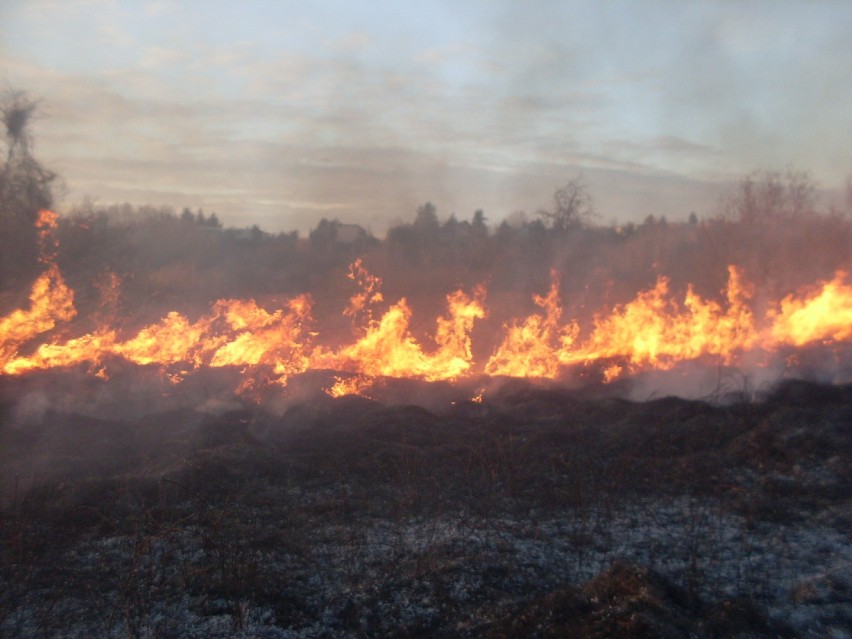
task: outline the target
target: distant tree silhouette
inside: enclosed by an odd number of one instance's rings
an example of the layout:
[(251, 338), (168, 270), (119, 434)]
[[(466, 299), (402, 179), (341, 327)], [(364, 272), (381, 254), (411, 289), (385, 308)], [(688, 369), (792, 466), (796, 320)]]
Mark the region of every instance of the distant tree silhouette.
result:
[(816, 186), (808, 173), (788, 169), (784, 172), (772, 171), (755, 172), (742, 180), (724, 202), (725, 215), (730, 218), (748, 224), (757, 224), (771, 222), (788, 221), (814, 215), (816, 208)]
[(594, 209), (593, 200), (582, 177), (578, 176), (567, 181), (565, 185), (555, 192), (553, 198), (553, 209), (549, 211), (539, 211), (540, 216), (550, 221), (551, 228), (557, 231), (574, 230), (588, 225), (596, 215)]
[(477, 209), (474, 214), (472, 221), (472, 228), (474, 237), (479, 238), (487, 237), (488, 233), (488, 228), (486, 222), (487, 219), (482, 209)]
[(420, 237), (428, 241), (434, 240), (437, 236), (440, 228), (436, 207), (430, 202), (428, 202), (418, 208), (414, 222), (414, 226), (415, 230)]
[(34, 226), (39, 210), (49, 208), (53, 205), (52, 185), (56, 175), (42, 166), (32, 155), (32, 138), (29, 131), (30, 122), (37, 110), (38, 102), (28, 97), (26, 93), (10, 90), (0, 101), (0, 114), (4, 127), (5, 158), (0, 169), (0, 274), (7, 283), (31, 277), (38, 270), (38, 237)]
[(441, 228), (443, 234), (450, 238), (454, 238), (457, 233), (460, 224), (457, 219), (455, 214), (453, 212)]
[(311, 231), (309, 235), (309, 241), (313, 249), (319, 250), (323, 250), (335, 243), (337, 235), (337, 229), (340, 225), (339, 220), (330, 220), (322, 218), (316, 228)]

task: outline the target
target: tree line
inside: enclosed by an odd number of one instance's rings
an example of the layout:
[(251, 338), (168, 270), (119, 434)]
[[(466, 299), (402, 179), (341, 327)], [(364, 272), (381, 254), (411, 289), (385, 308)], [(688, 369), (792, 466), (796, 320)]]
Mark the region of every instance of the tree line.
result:
[[(271, 234), (259, 228), (225, 228), (215, 212), (165, 207), (97, 204), (86, 200), (59, 219), (60, 267), (78, 294), (78, 304), (98, 304), (97, 282), (108, 272), (121, 278), (124, 303), (132, 314), (158, 314), (171, 306), (203, 306), (221, 297), (272, 297), (311, 292), (330, 309), (353, 292), (345, 275), (349, 264), (359, 256), (370, 270), (385, 278), (386, 293), (441, 304), (441, 297), (454, 288), (487, 285), (491, 306), (531, 306), (531, 294), (547, 291), (553, 270), (558, 274), (564, 300), (589, 314), (603, 306), (625, 301), (664, 275), (675, 289), (691, 283), (704, 295), (716, 297), (724, 286), (729, 263), (741, 267), (749, 279), (772, 296), (832, 276), (835, 270), (852, 266), (852, 181), (843, 206), (821, 207), (813, 179), (807, 173), (790, 170), (757, 172), (744, 178), (721, 199), (718, 213), (700, 220), (693, 212), (684, 223), (650, 215), (641, 223), (598, 225), (593, 198), (581, 176), (569, 179), (554, 193), (550, 207), (531, 214), (516, 212), (494, 224), (482, 209), (461, 220), (454, 213), (444, 218), (431, 201), (413, 210), (411, 221), (394, 226), (380, 239), (357, 225), (324, 218), (304, 239), (296, 232)], [(22, 93), (12, 93), (0, 105), (5, 129), (3, 163), (0, 167), (0, 304), (4, 313), (26, 301), (30, 283), (41, 269), (34, 221), (40, 209), (53, 207), (56, 176), (33, 157), (29, 124), (38, 104)]]

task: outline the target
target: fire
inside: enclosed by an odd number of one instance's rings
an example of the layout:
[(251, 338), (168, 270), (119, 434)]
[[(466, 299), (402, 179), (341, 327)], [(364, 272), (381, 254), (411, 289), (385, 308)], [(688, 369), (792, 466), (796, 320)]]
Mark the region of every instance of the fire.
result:
[(359, 291), (350, 298), (349, 304), (343, 312), (345, 316), (356, 318), (364, 312), (368, 321), (372, 319), (371, 306), (380, 303), (384, 300), (381, 290), (381, 279), (369, 273), (363, 265), (360, 257), (350, 267), (347, 276), (357, 284)]
[(470, 333), (475, 319), (484, 317), (485, 311), (480, 301), (467, 295), (460, 290), (447, 296), (448, 312), (446, 316), (438, 318), (435, 338), (438, 348), (432, 353), (427, 353), (410, 332), (411, 309), (404, 298), (395, 304), (377, 321), (370, 322), (363, 337), (352, 344), (341, 349), (334, 358), (346, 370), (353, 370), (369, 376), (412, 377), (431, 381), (457, 378), (469, 370), (472, 363)]
[(48, 210), (41, 210), (36, 221), (41, 252), (40, 260), (46, 265), (46, 270), (35, 282), (29, 297), (30, 306), (29, 310), (17, 310), (0, 319), (0, 362), (5, 363), (16, 356), (18, 348), (36, 337), (53, 329), (58, 323), (70, 321), (76, 314), (73, 291), (67, 286), (55, 262), (56, 246), (53, 233), (57, 225), (57, 214)]
[[(799, 294), (791, 293), (757, 317), (752, 306), (753, 294), (740, 269), (729, 266), (727, 284), (718, 301), (701, 297), (690, 285), (680, 298), (672, 292), (665, 276), (627, 302), (597, 313), (589, 327), (567, 317), (561, 296), (559, 274), (553, 271), (548, 293), (533, 296), (537, 311), (505, 322), (488, 359), (476, 362), (474, 344), (476, 322), (486, 317), (486, 290), (482, 285), (469, 292), (459, 289), (446, 296), (446, 312), (437, 318), (432, 336), (417, 336), (411, 328), (413, 311), (405, 297), (385, 307), (381, 278), (369, 272), (359, 258), (351, 264), (347, 277), (358, 286), (342, 313), (353, 321), (353, 336), (347, 340), (324, 340), (313, 319), (313, 299), (302, 294), (270, 308), (252, 299), (224, 299), (214, 302), (207, 313), (193, 319), (175, 311), (128, 335), (115, 328), (120, 282), (113, 274), (106, 274), (98, 285), (105, 308), (92, 332), (65, 339), (58, 329), (76, 317), (74, 295), (56, 265), (55, 214), (44, 210), (37, 221), (45, 271), (33, 284), (27, 308), (15, 310), (0, 319), (0, 374), (19, 375), (34, 370), (85, 365), (91, 374), (106, 380), (114, 357), (142, 366), (157, 366), (175, 384), (202, 367), (235, 367), (245, 373), (239, 391), (248, 392), (270, 382), (285, 385), (292, 376), (312, 370), (329, 369), (342, 373), (326, 391), (332, 396), (367, 394), (380, 377), (403, 377), (427, 380), (454, 380), (480, 374), (519, 377), (557, 378), (576, 366), (599, 365), (604, 383), (643, 369), (669, 369), (684, 361), (708, 358), (723, 364), (736, 364), (745, 352), (777, 350), (781, 346), (801, 347), (813, 343), (843, 343), (852, 340), (852, 289), (844, 272)], [(483, 401), (481, 392), (471, 401)]]
[(283, 384), (289, 376), (307, 370), (310, 360), (306, 347), (304, 326), (310, 321), (311, 302), (309, 297), (301, 296), (288, 301), (287, 306), (270, 313), (256, 304), (255, 300), (220, 300), (215, 303), (210, 314), (192, 323), (184, 316), (175, 312), (169, 313), (160, 323), (144, 328), (134, 337), (113, 347), (112, 352), (138, 364), (157, 364), (163, 366), (185, 363), (196, 369), (203, 365), (213, 367), (236, 366), (245, 367), (270, 366)]
[(792, 294), (785, 297), (780, 304), (780, 311), (773, 312), (770, 316), (773, 320), (771, 332), (773, 339), (779, 343), (801, 346), (810, 342), (829, 340), (840, 342), (852, 339), (852, 285), (843, 283), (848, 274), (839, 270), (832, 281), (823, 284), (821, 289), (808, 295), (802, 299), (796, 299)]
[(66, 285), (56, 264), (51, 264), (45, 273), (40, 276), (34, 284), (29, 299), (31, 307), (27, 310), (17, 310), (0, 319), (0, 357), (4, 363), (17, 354), (18, 348), (38, 336), (51, 330), (60, 322), (69, 322), (76, 314), (73, 291)]
[(725, 364), (731, 363), (737, 354), (752, 349), (757, 339), (752, 313), (747, 305), (748, 291), (743, 285), (741, 273), (734, 267), (729, 267), (729, 283), (725, 292), (727, 304), (723, 305), (711, 300), (704, 300), (689, 286), (682, 305), (669, 295), (669, 281), (665, 278), (659, 278), (654, 288), (639, 293), (634, 300), (622, 306), (616, 306), (610, 314), (597, 316), (591, 337), (576, 350), (565, 350), (560, 353), (560, 362), (565, 364), (615, 358), (625, 360), (634, 369), (644, 368), (668, 369), (681, 361), (696, 359), (703, 356), (716, 356)]
[(608, 383), (620, 377), (624, 371), (623, 367), (617, 364), (613, 364), (605, 368), (603, 372), (603, 378), (605, 383)]
[(426, 352), (410, 332), (410, 323), (412, 312), (404, 297), (387, 310), (379, 320), (372, 319), (372, 305), (382, 302), (381, 279), (369, 273), (358, 259), (350, 268), (349, 277), (360, 284), (361, 291), (351, 298), (343, 314), (353, 318), (364, 313), (368, 319), (365, 327), (355, 329), (361, 336), (357, 341), (324, 358), (327, 366), (354, 371), (366, 376), (412, 377), (430, 380), (455, 379), (467, 372), (472, 364), (472, 352), (470, 335), (474, 321), (485, 316), (483, 301), (485, 293), (482, 287), (477, 288), (472, 298), (460, 290), (447, 296), (448, 314), (438, 318), (434, 340), (438, 348), (431, 353)]
[(48, 210), (39, 211), (35, 225), (38, 234), (40, 251), (40, 260), (44, 263), (54, 265), (58, 246), (54, 233), (58, 225), (58, 216), (55, 212)]
[(738, 353), (749, 350), (757, 340), (752, 314), (747, 304), (749, 294), (738, 269), (730, 266), (726, 305), (704, 300), (689, 286), (682, 305), (671, 297), (668, 278), (660, 277), (653, 288), (639, 293), (635, 299), (596, 316), (592, 331), (584, 341), (579, 338), (581, 332), (577, 321), (559, 322), (563, 311), (555, 273), (547, 297), (535, 297), (536, 304), (544, 310), (507, 326), (505, 339), (485, 367), (486, 373), (512, 376), (554, 378), (566, 367), (600, 361), (619, 360), (625, 364), (610, 364), (604, 371), (604, 381), (611, 381), (627, 371), (645, 368), (668, 369), (680, 362), (710, 355), (719, 357), (723, 363), (731, 363)]
[(141, 365), (156, 364), (163, 366), (184, 362), (195, 366), (200, 365), (201, 361), (197, 353), (197, 345), (206, 330), (203, 322), (191, 324), (186, 317), (176, 312), (171, 312), (157, 324), (146, 327), (139, 331), (136, 336), (124, 342), (115, 344), (112, 351), (127, 360)]
[(362, 375), (355, 375), (350, 377), (334, 376), (335, 384), (325, 391), (330, 397), (340, 397), (348, 395), (358, 395), (369, 398), (368, 393), (375, 383), (375, 379)]
[(516, 377), (533, 377), (552, 378), (558, 376), (560, 364), (557, 354), (564, 349), (569, 349), (573, 345), (580, 328), (573, 322), (564, 325), (560, 324), (562, 312), (558, 275), (554, 270), (551, 274), (551, 285), (548, 293), (545, 297), (534, 295), (534, 302), (545, 312), (531, 314), (522, 321), (515, 320), (504, 326), (506, 336), (494, 354), (486, 364), (485, 372), (490, 375), (502, 375)]
[(285, 376), (306, 370), (309, 356), (305, 351), (305, 326), (311, 319), (311, 299), (307, 296), (301, 296), (288, 301), (286, 307), (270, 313), (258, 306), (254, 300), (243, 301), (233, 300), (217, 303), (215, 315), (222, 318), (227, 326), (223, 334), (231, 339), (219, 345), (219, 339), (213, 338), (207, 343), (215, 349), (209, 364), (214, 367), (271, 365), (279, 375)]
[[(83, 363), (91, 363), (95, 369), (104, 356), (113, 350), (114, 343), (114, 333), (88, 334), (68, 341), (62, 344), (41, 344), (34, 353), (27, 357), (16, 357), (3, 362), (0, 368), (4, 374), (20, 374), (33, 370), (72, 366)], [(103, 372), (98, 376), (102, 377), (107, 374)]]

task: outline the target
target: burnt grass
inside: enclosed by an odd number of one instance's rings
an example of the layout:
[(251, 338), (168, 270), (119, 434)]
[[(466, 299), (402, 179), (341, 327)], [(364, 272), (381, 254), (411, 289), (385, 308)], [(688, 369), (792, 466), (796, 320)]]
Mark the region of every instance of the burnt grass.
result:
[(0, 433), (3, 503), (0, 515), (0, 636), (24, 637), (848, 637), (852, 631), (852, 388), (790, 381), (758, 401), (720, 405), (674, 398), (635, 402), (519, 383), (480, 403), (461, 401), (440, 409), (379, 403), (359, 397), (325, 398), (291, 406), (281, 417), (249, 405), (215, 415), (184, 409), (154, 412), (131, 422), (48, 410), (37, 424), (13, 424), (8, 400)]

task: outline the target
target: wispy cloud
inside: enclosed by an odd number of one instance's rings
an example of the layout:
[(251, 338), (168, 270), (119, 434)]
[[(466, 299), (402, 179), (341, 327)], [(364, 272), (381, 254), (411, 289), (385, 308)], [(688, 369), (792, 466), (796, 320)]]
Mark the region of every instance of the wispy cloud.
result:
[[(708, 191), (755, 168), (793, 164), (811, 170), (823, 185), (840, 185), (852, 168), (847, 132), (852, 99), (852, 44), (846, 31), (852, 7), (840, 2), (751, 4), (717, 2), (671, 5), (626, 2), (538, 3), (536, 10), (510, 1), (459, 6), (437, 0), (406, 9), (387, 4), (364, 6), (339, 2), (296, 8), (280, 3), (223, 4), (142, 2), (11, 0), (0, 9), (0, 80), (44, 98), (45, 113), (36, 130), (39, 156), (65, 176), (71, 199), (87, 194), (109, 200), (163, 201), (217, 210), (226, 221), (310, 227), (322, 211), (380, 222), (410, 215), (418, 203), (430, 198), (445, 212), (489, 208), (494, 221), (516, 209), (543, 206), (564, 177), (582, 171), (589, 177), (607, 217), (643, 217), (651, 212), (673, 215), (712, 204)], [(684, 205), (693, 192), (697, 205)]]

